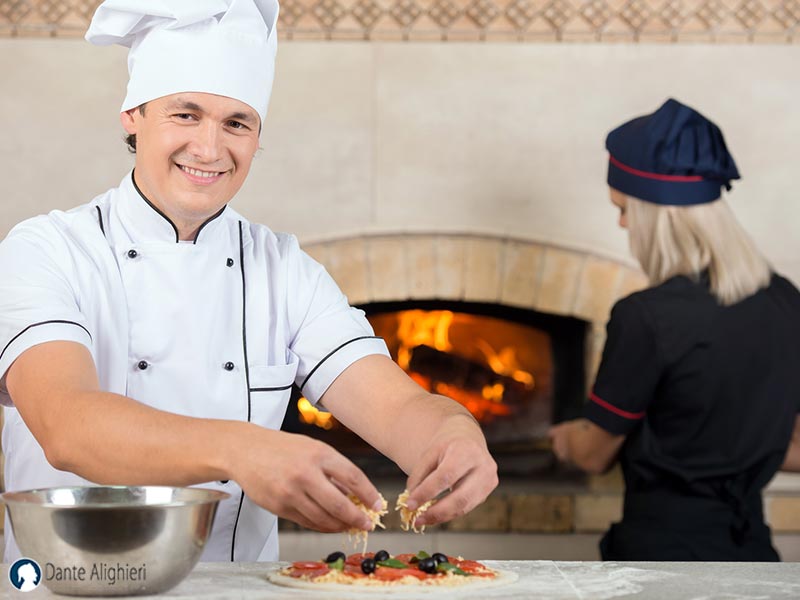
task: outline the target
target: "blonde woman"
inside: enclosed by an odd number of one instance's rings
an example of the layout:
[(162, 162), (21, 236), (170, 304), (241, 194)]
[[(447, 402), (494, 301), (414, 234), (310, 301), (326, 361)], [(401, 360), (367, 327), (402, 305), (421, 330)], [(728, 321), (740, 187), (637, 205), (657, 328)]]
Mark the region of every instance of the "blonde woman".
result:
[(655, 560), (760, 561), (779, 560), (763, 517), (761, 491), (778, 469), (800, 470), (800, 445), (793, 443), (800, 401), (796, 372), (800, 366), (800, 294), (790, 282), (774, 273), (736, 220), (720, 193), (740, 176), (719, 128), (696, 111), (671, 99), (655, 112), (625, 123), (610, 133), (606, 145), (610, 154), (608, 179), (612, 202), (620, 209), (619, 225), (629, 231), (631, 249), (650, 280), (651, 287), (619, 301), (612, 310), (601, 364), (583, 418), (554, 426), (550, 432), (555, 454), (589, 472), (604, 472), (619, 460), (625, 476), (624, 517), (605, 534), (600, 546), (603, 560)]

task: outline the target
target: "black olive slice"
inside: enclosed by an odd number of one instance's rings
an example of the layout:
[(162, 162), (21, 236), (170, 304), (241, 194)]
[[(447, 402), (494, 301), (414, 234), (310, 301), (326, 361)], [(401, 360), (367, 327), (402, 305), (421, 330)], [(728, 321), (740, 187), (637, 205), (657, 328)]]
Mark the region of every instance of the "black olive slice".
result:
[(390, 557), (389, 553), (385, 550), (380, 550), (374, 554), (374, 560), (377, 562), (388, 560)]
[(361, 568), (362, 572), (366, 574), (370, 574), (374, 572), (376, 568), (376, 562), (374, 558), (368, 557), (362, 560), (361, 564)]
[(346, 555), (340, 551), (329, 554), (325, 560), (326, 563), (331, 563), (335, 562), (340, 559), (344, 561), (346, 560)]
[(433, 557), (428, 557), (420, 560), (418, 564), (418, 569), (426, 573), (432, 574), (436, 572), (437, 563)]

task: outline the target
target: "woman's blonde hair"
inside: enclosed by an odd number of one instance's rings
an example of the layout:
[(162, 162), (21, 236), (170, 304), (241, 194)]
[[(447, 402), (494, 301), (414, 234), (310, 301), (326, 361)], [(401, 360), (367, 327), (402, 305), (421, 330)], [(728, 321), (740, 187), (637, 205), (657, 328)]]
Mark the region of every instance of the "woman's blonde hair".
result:
[(731, 305), (749, 296), (770, 283), (771, 268), (734, 216), (728, 205), (722, 198), (709, 203), (687, 206), (664, 206), (627, 196), (626, 214), (632, 252), (641, 265), (652, 285), (657, 285), (676, 275), (683, 275), (695, 278), (704, 270), (708, 270), (712, 293), (722, 305)]

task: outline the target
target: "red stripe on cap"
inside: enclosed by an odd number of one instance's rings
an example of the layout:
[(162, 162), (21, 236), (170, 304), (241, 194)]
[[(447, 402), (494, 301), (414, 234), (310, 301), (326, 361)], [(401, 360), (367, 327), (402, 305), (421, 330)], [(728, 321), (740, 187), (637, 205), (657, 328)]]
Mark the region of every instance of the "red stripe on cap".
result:
[(611, 155), (609, 155), (609, 161), (622, 170), (637, 176), (652, 179), (663, 181), (678, 182), (694, 182), (703, 181), (702, 176), (697, 175), (693, 176), (667, 175), (654, 173), (638, 170), (622, 163)]
[(590, 399), (602, 407), (626, 419), (635, 420), (641, 419), (645, 416), (645, 412), (635, 413), (626, 411), (614, 406), (598, 397), (594, 392), (590, 392)]

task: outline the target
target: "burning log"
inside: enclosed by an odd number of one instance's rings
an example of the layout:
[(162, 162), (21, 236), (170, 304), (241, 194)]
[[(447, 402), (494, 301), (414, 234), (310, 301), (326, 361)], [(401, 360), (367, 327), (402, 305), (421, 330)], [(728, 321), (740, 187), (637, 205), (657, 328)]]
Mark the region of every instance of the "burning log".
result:
[[(482, 399), (498, 406), (496, 410), (487, 411), (498, 416), (510, 414), (515, 406), (524, 405), (530, 398), (532, 390), (524, 384), (512, 378), (495, 372), (487, 366), (464, 358), (458, 355), (441, 351), (426, 345), (420, 345), (413, 348), (408, 370), (430, 380), (432, 390), (450, 396), (468, 406), (480, 421), (480, 416), (455, 393), (447, 393), (459, 389), (474, 399)], [(443, 384), (449, 389), (445, 391), (438, 384)]]

